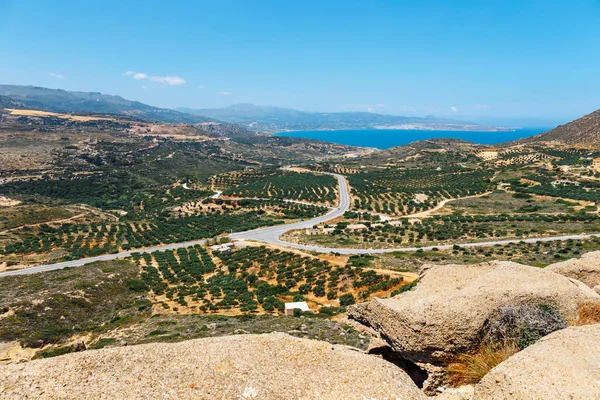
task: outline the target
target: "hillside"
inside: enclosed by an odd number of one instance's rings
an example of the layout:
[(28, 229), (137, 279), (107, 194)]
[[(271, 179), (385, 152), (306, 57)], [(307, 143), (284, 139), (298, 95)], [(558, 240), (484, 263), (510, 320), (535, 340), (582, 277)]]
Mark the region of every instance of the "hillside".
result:
[(199, 115), (250, 127), (255, 130), (266, 132), (278, 132), (286, 130), (353, 129), (370, 129), (374, 128), (387, 129), (395, 128), (400, 129), (445, 130), (487, 130), (494, 131), (498, 128), (482, 126), (474, 123), (430, 116), (424, 118), (388, 115), (366, 112), (340, 112), (336, 113), (306, 112), (293, 109), (268, 106), (259, 106), (251, 104), (237, 104), (225, 108), (215, 109), (200, 109), (180, 108), (176, 109), (182, 112)]
[(600, 149), (600, 110), (595, 111), (569, 123), (557, 127), (551, 130), (528, 139), (523, 140), (524, 143), (552, 143), (573, 146), (579, 146), (594, 149)]
[(149, 120), (173, 123), (197, 123), (213, 121), (212, 119), (195, 115), (180, 112), (169, 109), (154, 107), (140, 102), (128, 100), (118, 96), (104, 94), (96, 92), (76, 92), (32, 86), (8, 85), (0, 85), (0, 107), (28, 108), (56, 112), (87, 112), (125, 115)]

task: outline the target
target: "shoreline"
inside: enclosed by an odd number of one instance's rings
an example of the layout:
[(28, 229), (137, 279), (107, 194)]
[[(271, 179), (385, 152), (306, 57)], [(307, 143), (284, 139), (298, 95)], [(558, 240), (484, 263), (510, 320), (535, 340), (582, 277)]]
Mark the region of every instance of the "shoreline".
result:
[(275, 136), (283, 136), (316, 140), (344, 145), (386, 150), (392, 147), (402, 146), (417, 141), (422, 141), (435, 139), (458, 140), (486, 146), (510, 142), (534, 136), (546, 131), (550, 128), (530, 128), (518, 129), (511, 131), (484, 131), (434, 130), (402, 129), (348, 129), (334, 130), (328, 129), (283, 131), (271, 134)]

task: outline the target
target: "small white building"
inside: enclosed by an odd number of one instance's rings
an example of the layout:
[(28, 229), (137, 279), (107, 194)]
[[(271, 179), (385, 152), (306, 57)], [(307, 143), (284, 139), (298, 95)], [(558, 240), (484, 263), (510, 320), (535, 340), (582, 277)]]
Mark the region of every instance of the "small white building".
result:
[(318, 226), (315, 228), (308, 228), (305, 230), (305, 234), (310, 235), (330, 234), (336, 229), (332, 227), (330, 227)]
[(559, 185), (565, 186), (569, 185), (580, 186), (580, 182), (567, 179), (559, 179), (552, 182), (552, 186), (555, 187)]
[(351, 224), (346, 227), (347, 230), (353, 232), (367, 230), (368, 228), (365, 224), (361, 224), (359, 223), (357, 224)]
[(293, 314), (295, 309), (299, 309), (303, 312), (307, 312), (311, 311), (306, 302), (291, 302), (289, 303), (285, 303), (285, 315), (290, 316), (294, 315)]
[(231, 252), (235, 246), (236, 245), (232, 242), (228, 243), (227, 243), (215, 245), (210, 247), (210, 250), (213, 252)]

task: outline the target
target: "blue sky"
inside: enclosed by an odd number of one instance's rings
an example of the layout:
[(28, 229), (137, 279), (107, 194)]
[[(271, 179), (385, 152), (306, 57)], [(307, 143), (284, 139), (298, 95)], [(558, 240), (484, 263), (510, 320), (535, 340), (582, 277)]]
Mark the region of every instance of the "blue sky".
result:
[(503, 116), (563, 122), (600, 108), (600, 0), (531, 1), (527, 0), (367, 1), (304, 0), (174, 1), (56, 1), (0, 0), (0, 83), (22, 84), (114, 94), (163, 107), (219, 107), (242, 102), (319, 111), (368, 111), (404, 115), (466, 116), (481, 120), (499, 120)]

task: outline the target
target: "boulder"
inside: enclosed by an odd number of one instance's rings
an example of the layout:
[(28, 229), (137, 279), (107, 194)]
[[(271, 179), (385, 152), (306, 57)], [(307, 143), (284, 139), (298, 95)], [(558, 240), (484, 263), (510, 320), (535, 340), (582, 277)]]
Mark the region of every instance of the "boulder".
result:
[(551, 400), (556, 399), (600, 399), (600, 328), (600, 324), (595, 324), (568, 328), (555, 332), (543, 338), (533, 345), (514, 355), (491, 370), (476, 386), (473, 400), (494, 400), (509, 399), (514, 400), (537, 399)]
[(462, 387), (452, 388), (444, 388), (436, 397), (435, 395), (435, 400), (472, 400), (474, 393), (474, 386), (470, 385), (460, 386)]
[(347, 347), (334, 345), (324, 342), (295, 338), (286, 334), (275, 333), (262, 335), (241, 335), (193, 340), (176, 343), (159, 343), (95, 350), (0, 367), (0, 398), (41, 398), (82, 399), (117, 398), (171, 399), (363, 399), (367, 398), (388, 399), (425, 399), (425, 396), (402, 370), (384, 360)]
[(567, 321), (575, 323), (580, 319), (579, 313), (580, 307), (600, 304), (600, 296), (591, 289), (580, 282), (546, 270), (510, 262), (495, 261), (474, 265), (459, 265), (425, 266), (422, 270), (417, 288), (388, 299), (375, 299), (349, 308), (349, 317), (375, 329), (394, 351), (426, 371), (429, 375), (423, 386), (426, 393), (433, 394), (436, 388), (446, 383), (445, 365), (459, 354), (476, 351), (487, 329), (501, 311), (507, 307), (536, 306), (550, 307)]
[(600, 251), (585, 253), (580, 259), (572, 259), (547, 266), (546, 269), (547, 270), (578, 280), (593, 288), (598, 285), (600, 285)]

